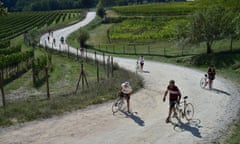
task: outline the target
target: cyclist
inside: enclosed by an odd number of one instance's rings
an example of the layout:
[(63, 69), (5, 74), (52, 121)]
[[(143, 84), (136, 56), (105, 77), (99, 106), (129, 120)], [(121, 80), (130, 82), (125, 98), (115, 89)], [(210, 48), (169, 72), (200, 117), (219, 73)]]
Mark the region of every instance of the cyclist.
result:
[(165, 92), (163, 100), (163, 102), (165, 102), (167, 94), (169, 93), (169, 112), (168, 116), (166, 120), (166, 123), (169, 123), (170, 122), (170, 118), (173, 110), (174, 114), (175, 117), (177, 115), (175, 107), (176, 104), (180, 102), (181, 97), (181, 93), (177, 86), (176, 87), (175, 82), (174, 80), (170, 80), (169, 84), (166, 91)]
[(140, 64), (141, 68), (141, 71), (143, 71), (144, 61), (144, 57), (142, 55), (139, 59)]
[(215, 76), (216, 74), (215, 69), (213, 65), (210, 65), (208, 69), (208, 73), (207, 71), (208, 75), (209, 83), (209, 89), (212, 89), (212, 85), (214, 78), (215, 80)]
[(122, 82), (119, 92), (119, 97), (124, 97), (126, 99), (127, 103), (127, 110), (130, 114), (130, 108), (129, 110), (130, 104), (130, 96), (132, 92), (132, 89), (129, 82), (124, 82), (123, 84)]
[(60, 39), (61, 43), (64, 44), (64, 38), (63, 35)]

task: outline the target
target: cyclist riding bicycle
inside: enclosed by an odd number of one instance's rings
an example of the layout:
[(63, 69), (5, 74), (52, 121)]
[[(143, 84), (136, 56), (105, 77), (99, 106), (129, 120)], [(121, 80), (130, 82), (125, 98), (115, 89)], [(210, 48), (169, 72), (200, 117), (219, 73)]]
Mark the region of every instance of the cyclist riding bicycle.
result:
[(127, 103), (127, 110), (130, 114), (130, 108), (129, 110), (130, 104), (130, 96), (132, 92), (132, 89), (129, 82), (124, 82), (123, 84), (122, 82), (119, 92), (119, 97), (122, 97), (120, 98), (124, 97), (126, 99)]
[(177, 115), (176, 111), (175, 106), (178, 102), (178, 105), (181, 99), (181, 93), (177, 86), (176, 87), (175, 82), (174, 80), (170, 80), (169, 84), (166, 91), (165, 92), (163, 100), (163, 102), (165, 102), (167, 94), (169, 93), (169, 112), (168, 116), (166, 120), (166, 123), (169, 123), (170, 122), (170, 118), (173, 110), (174, 113), (174, 117), (175, 116)]

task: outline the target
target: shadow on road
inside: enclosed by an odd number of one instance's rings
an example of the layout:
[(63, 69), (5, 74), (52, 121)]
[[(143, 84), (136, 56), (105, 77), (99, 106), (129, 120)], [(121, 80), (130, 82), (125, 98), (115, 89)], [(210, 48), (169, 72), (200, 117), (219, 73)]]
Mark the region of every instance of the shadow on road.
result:
[(202, 138), (201, 134), (199, 130), (199, 128), (202, 128), (202, 126), (200, 126), (201, 121), (197, 119), (192, 120), (186, 123), (183, 123), (178, 117), (177, 119), (178, 123), (176, 123), (170, 122), (173, 124), (174, 128), (175, 131), (182, 132), (188, 131), (188, 132), (192, 133), (193, 136), (200, 138)]
[[(145, 126), (145, 122), (138, 116), (133, 113), (129, 113), (125, 112), (122, 111), (122, 114), (123, 112), (126, 116), (127, 117), (131, 118), (132, 120), (140, 126)], [(136, 113), (136, 112), (135, 111), (135, 113)]]
[(211, 89), (211, 90), (217, 93), (225, 94), (226, 95), (231, 96), (231, 94), (225, 91), (214, 88)]

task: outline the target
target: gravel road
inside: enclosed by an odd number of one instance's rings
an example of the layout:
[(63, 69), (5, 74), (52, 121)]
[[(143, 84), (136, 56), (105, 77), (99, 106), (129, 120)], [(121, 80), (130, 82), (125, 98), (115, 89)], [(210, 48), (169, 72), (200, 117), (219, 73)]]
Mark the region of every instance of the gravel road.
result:
[[(145, 87), (131, 96), (131, 107), (133, 114), (129, 115), (120, 112), (113, 115), (111, 111), (112, 102), (107, 102), (100, 105), (89, 106), (88, 108), (65, 114), (61, 116), (55, 116), (52, 118), (30, 122), (7, 128), (0, 128), (0, 143), (4, 144), (92, 144), (158, 144), (162, 143), (175, 144), (209, 143), (221, 135), (227, 129), (229, 124), (235, 119), (239, 108), (240, 95), (233, 83), (218, 76), (214, 82), (214, 90), (200, 89), (199, 82), (205, 72), (169, 64), (151, 61), (145, 61), (144, 72), (138, 74), (143, 76), (145, 83)], [(164, 92), (170, 79), (174, 79), (177, 86), (181, 89), (183, 95), (189, 95), (188, 101), (194, 105), (195, 109), (195, 114), (194, 119), (189, 122), (185, 121), (180, 122), (174, 119), (173, 122), (180, 124), (177, 127), (172, 124), (166, 124), (165, 120), (168, 113), (168, 101), (163, 104), (162, 97)], [(55, 38), (60, 39), (61, 36), (67, 37), (72, 32), (85, 25), (93, 19), (97, 15), (93, 12), (89, 12), (86, 19), (72, 26), (59, 30), (53, 32)], [(136, 60), (123, 58), (113, 58), (119, 65), (131, 71), (135, 71), (135, 64)], [(45, 45), (48, 34), (44, 34), (41, 38), (40, 44)], [(52, 47), (51, 42), (46, 42), (48, 47)], [(70, 48), (72, 53), (76, 53), (76, 49)], [(54, 48), (59, 49), (58, 42)]]

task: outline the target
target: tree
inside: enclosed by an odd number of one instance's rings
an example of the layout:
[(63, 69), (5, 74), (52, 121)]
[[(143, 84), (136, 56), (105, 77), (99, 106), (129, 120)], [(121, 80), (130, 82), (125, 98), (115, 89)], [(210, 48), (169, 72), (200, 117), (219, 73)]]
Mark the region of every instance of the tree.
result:
[(79, 33), (78, 42), (79, 40), (80, 47), (84, 47), (86, 44), (86, 42), (90, 37), (89, 33), (84, 29), (82, 28), (80, 28)]
[(223, 22), (224, 21), (225, 11), (223, 8), (219, 7), (209, 7), (211, 8), (197, 10), (193, 15), (191, 20), (191, 24), (190, 29), (191, 27), (190, 34), (192, 43), (193, 42), (205, 42), (206, 44), (207, 50), (207, 54), (212, 53), (212, 45), (214, 41), (224, 38), (224, 30), (225, 26)]
[(237, 14), (233, 11), (229, 10), (225, 15), (223, 19), (224, 20), (223, 23), (225, 25), (224, 30), (224, 36), (227, 36), (225, 37), (230, 38), (230, 48), (232, 52), (232, 44), (234, 39), (238, 39), (240, 36), (240, 14)]
[(3, 7), (3, 4), (0, 0), (0, 16), (8, 15), (7, 14), (7, 9)]
[(101, 18), (105, 18), (104, 17), (106, 14), (105, 9), (104, 9), (102, 0), (99, 0), (98, 4), (97, 5), (97, 15), (101, 17)]

